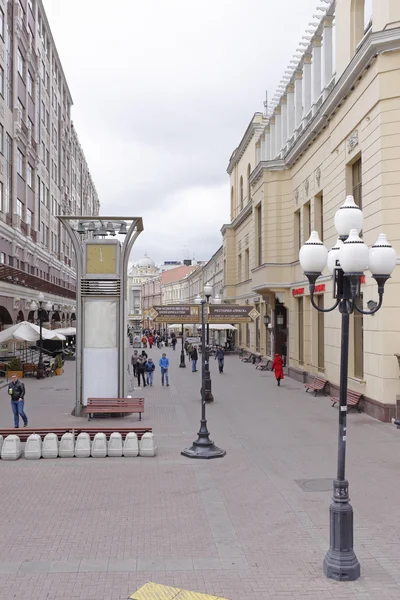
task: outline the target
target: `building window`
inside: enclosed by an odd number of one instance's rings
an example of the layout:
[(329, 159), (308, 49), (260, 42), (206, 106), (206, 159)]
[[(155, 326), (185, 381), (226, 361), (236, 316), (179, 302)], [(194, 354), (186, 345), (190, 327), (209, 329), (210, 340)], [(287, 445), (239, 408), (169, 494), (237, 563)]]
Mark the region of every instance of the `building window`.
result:
[(263, 257), (263, 253), (262, 248), (263, 244), (262, 235), (262, 205), (260, 204), (256, 209), (256, 215), (257, 237), (257, 258), (258, 266), (262, 266)]
[[(325, 321), (323, 312), (317, 312), (318, 334), (318, 354), (317, 361), (318, 369), (322, 371), (325, 367), (325, 357), (324, 353), (325, 347), (324, 333)], [(316, 296), (318, 308), (322, 311), (324, 308), (324, 298), (323, 294)]]
[(33, 214), (31, 210), (29, 209), (27, 209), (26, 214), (26, 222), (29, 227), (32, 227), (33, 218)]
[(324, 239), (323, 214), (323, 195), (322, 193), (314, 198), (314, 228), (318, 233), (322, 242)]
[(27, 175), (26, 180), (28, 185), (32, 190), (33, 188), (33, 168), (28, 161), (27, 166)]
[(240, 212), (243, 208), (243, 199), (244, 201), (243, 194), (243, 178), (241, 175), (240, 180)]
[(299, 210), (294, 213), (294, 238), (295, 246), (294, 251), (295, 249), (296, 261), (297, 259), (298, 253), (301, 247), (301, 239), (300, 214), (300, 210)]
[(242, 280), (242, 256), (240, 253), (238, 256), (238, 282), (240, 283)]
[(34, 7), (33, 0), (28, 0), (28, 6), (30, 10), (32, 13), (33, 15), (34, 13)]
[(30, 96), (33, 97), (33, 79), (31, 74), (29, 70), (27, 72), (27, 90)]
[(353, 195), (355, 202), (360, 209), (362, 209), (362, 163), (360, 157), (352, 166), (352, 189)]
[(0, 7), (0, 35), (3, 39), (4, 41), (4, 13), (2, 9)]
[(20, 150), (18, 148), (17, 150), (17, 173), (22, 177), (24, 176), (23, 167), (24, 156)]
[(5, 253), (1, 252), (0, 255), (0, 262), (1, 264), (5, 264), (6, 262), (6, 257)]
[(18, 48), (17, 57), (17, 68), (18, 72), (22, 79), (24, 76), (24, 59), (19, 49)]
[(21, 219), (22, 221), (23, 215), (23, 203), (18, 198), (17, 201), (16, 206), (17, 210), (17, 214)]
[(4, 98), (4, 70), (1, 66), (0, 69), (0, 93)]
[(250, 327), (248, 323), (246, 323), (246, 347), (250, 348)]
[(299, 297), (297, 301), (297, 314), (298, 336), (298, 356), (299, 364), (302, 365), (304, 364), (304, 319), (303, 306), (304, 302), (303, 297)]
[(246, 249), (245, 252), (245, 260), (244, 269), (245, 271), (244, 276), (245, 280), (248, 280), (249, 278), (249, 249)]

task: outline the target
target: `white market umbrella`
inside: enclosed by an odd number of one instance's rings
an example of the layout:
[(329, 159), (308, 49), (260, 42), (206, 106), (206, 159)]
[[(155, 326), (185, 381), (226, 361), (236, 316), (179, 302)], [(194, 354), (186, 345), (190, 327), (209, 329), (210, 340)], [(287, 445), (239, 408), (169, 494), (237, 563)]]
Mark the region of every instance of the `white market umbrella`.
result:
[(210, 330), (234, 330), (238, 329), (236, 327), (229, 324), (220, 324), (222, 325), (214, 324), (210, 324), (209, 327)]
[[(23, 321), (0, 332), (0, 343), (3, 343), (11, 341), (18, 342), (37, 342), (40, 338), (40, 327), (27, 321)], [(49, 340), (66, 340), (65, 336), (61, 334), (57, 335), (55, 331), (47, 330), (46, 328), (42, 328), (42, 338)]]
[(70, 327), (66, 328), (59, 328), (52, 331), (58, 335), (60, 334), (64, 336), (76, 336), (76, 328), (74, 327)]

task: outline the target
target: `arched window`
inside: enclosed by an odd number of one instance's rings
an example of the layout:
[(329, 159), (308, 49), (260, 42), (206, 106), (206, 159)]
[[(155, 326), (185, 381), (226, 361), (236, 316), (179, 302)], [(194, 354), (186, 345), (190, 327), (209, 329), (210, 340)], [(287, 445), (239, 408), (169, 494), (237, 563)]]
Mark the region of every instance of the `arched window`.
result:
[(250, 202), (251, 198), (250, 187), (250, 182), (251, 166), (252, 165), (248, 164), (247, 173), (247, 202)]
[(240, 180), (240, 210), (244, 209), (243, 208), (243, 178), (241, 175)]

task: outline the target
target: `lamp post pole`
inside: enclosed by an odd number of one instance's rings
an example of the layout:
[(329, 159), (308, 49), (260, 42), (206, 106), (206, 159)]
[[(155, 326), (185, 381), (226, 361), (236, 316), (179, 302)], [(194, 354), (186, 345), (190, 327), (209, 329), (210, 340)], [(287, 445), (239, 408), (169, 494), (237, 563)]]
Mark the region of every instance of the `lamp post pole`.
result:
[[(337, 475), (333, 483), (333, 495), (330, 507), (330, 546), (323, 563), (324, 574), (329, 578), (341, 581), (354, 581), (360, 577), (360, 565), (353, 548), (353, 509), (349, 501), (349, 484), (346, 478), (347, 407), (349, 334), (350, 315), (356, 311), (364, 315), (371, 315), (377, 312), (382, 306), (384, 287), (396, 264), (396, 252), (387, 241), (385, 234), (379, 234), (377, 242), (369, 249), (359, 236), (363, 223), (363, 212), (357, 207), (352, 196), (348, 196), (345, 202), (335, 215), (335, 224), (339, 237), (335, 245), (329, 253), (318, 237), (318, 233), (313, 231), (309, 239), (300, 250), (300, 263), (309, 282), (311, 305), (320, 312), (330, 312), (338, 307), (341, 317), (341, 341), (338, 440)], [(333, 276), (335, 304), (327, 309), (322, 309), (314, 302), (315, 284), (326, 265)], [(357, 304), (360, 297), (359, 287), (361, 276), (368, 267), (377, 284), (379, 300), (372, 310), (365, 311)]]
[(184, 342), (184, 326), (182, 323), (181, 340), (181, 348), (180, 363), (179, 367), (181, 368), (185, 368), (186, 366), (185, 361)]
[(193, 442), (192, 446), (186, 449), (181, 452), (182, 455), (191, 458), (209, 459), (222, 457), (226, 454), (225, 450), (219, 448), (210, 440), (207, 426), (206, 413), (206, 388), (205, 384), (206, 364), (206, 341), (205, 336), (206, 332), (205, 325), (205, 304), (208, 303), (204, 300), (201, 300), (201, 316), (202, 338), (202, 386), (201, 390), (202, 402), (202, 406), (200, 428), (197, 439)]
[(43, 340), (42, 336), (43, 318), (43, 305), (44, 297), (42, 293), (38, 294), (38, 298), (39, 306), (38, 304), (39, 327), (39, 357), (37, 371), (37, 379), (42, 379), (44, 376), (43, 353)]
[[(202, 387), (205, 386), (206, 402), (210, 402), (214, 401), (214, 397), (212, 393), (212, 385), (209, 364), (210, 353), (209, 348), (209, 332), (208, 313), (207, 318), (206, 332), (202, 330), (202, 342), (206, 337), (205, 354), (205, 375), (202, 381)], [(206, 299), (205, 304), (207, 304), (207, 311), (210, 300), (212, 289), (210, 285), (206, 284), (204, 288), (205, 296)], [(203, 344), (202, 346), (202, 354), (203, 352)], [(205, 311), (205, 305), (204, 307), (204, 313)], [(205, 321), (205, 314), (204, 319)]]

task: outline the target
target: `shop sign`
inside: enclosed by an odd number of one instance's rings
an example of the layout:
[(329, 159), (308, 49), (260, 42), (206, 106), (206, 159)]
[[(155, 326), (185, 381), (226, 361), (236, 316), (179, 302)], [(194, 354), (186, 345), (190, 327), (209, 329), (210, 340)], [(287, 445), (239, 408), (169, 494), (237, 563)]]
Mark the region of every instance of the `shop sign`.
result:
[(365, 284), (366, 280), (365, 275), (362, 275), (360, 278), (360, 282), (361, 284)]
[(260, 314), (254, 307), (237, 305), (213, 305), (209, 305), (208, 323), (213, 324), (247, 323), (249, 323), (258, 318)]
[(324, 293), (325, 291), (325, 284), (319, 284), (315, 286), (314, 294), (315, 293)]
[(304, 295), (304, 287), (300, 287), (302, 288), (296, 288), (292, 290), (292, 295), (293, 297), (300, 296)]
[(149, 311), (149, 316), (154, 322), (185, 324), (189, 323), (192, 324), (198, 324), (201, 320), (200, 305), (161, 305), (152, 307)]

